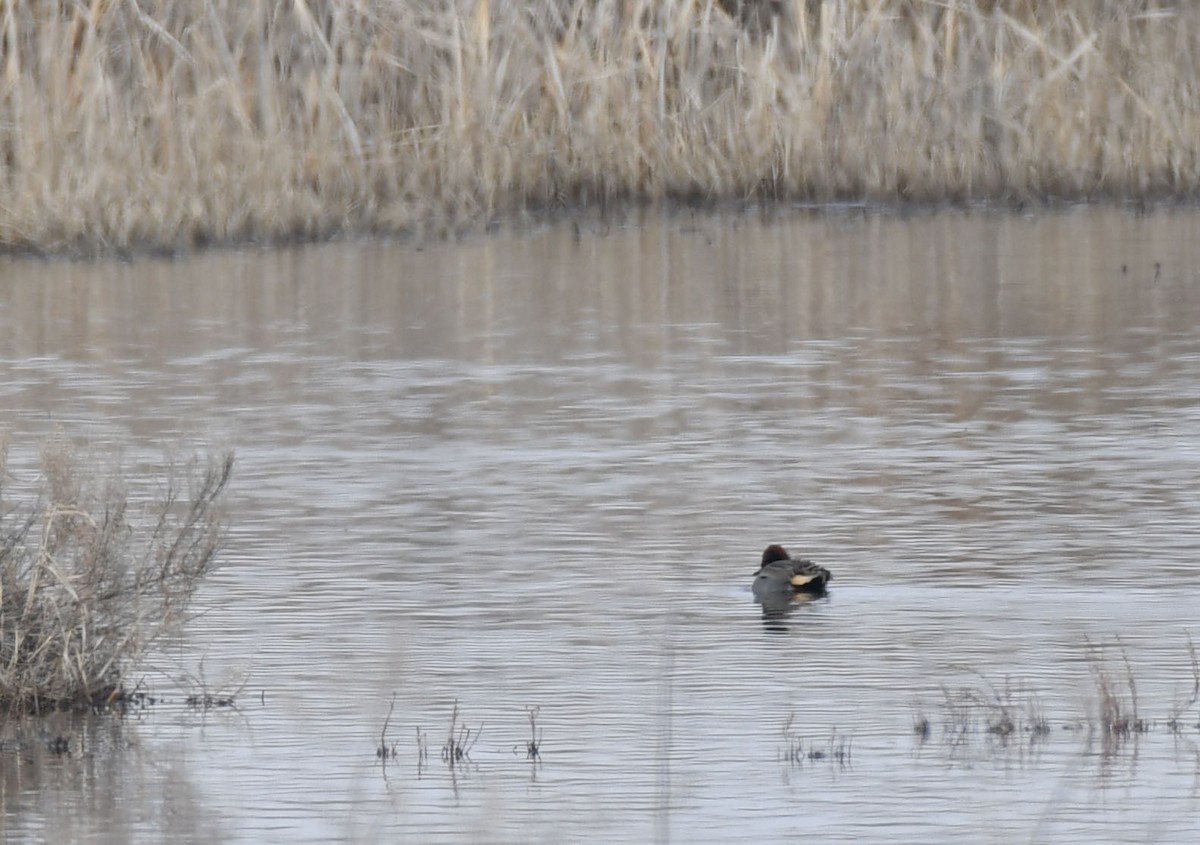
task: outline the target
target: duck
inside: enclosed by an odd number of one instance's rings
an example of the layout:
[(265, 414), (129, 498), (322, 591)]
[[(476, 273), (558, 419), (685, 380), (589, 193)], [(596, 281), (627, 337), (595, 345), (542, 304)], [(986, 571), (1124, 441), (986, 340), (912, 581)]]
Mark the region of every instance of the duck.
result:
[(819, 597), (826, 594), (828, 582), (832, 580), (832, 575), (828, 569), (809, 560), (791, 557), (784, 547), (773, 543), (764, 549), (760, 568), (755, 574), (752, 587), (755, 599), (761, 603), (777, 599), (782, 595), (792, 596), (801, 594), (811, 597)]

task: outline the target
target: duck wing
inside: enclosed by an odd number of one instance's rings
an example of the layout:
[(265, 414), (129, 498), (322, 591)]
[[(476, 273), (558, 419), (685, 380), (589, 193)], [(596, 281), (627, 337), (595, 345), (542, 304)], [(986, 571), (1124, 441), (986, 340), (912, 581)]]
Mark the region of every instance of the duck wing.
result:
[(792, 565), (789, 581), (792, 587), (797, 590), (808, 589), (823, 589), (825, 584), (832, 579), (831, 573), (824, 567), (811, 561), (799, 559), (794, 559), (788, 562)]

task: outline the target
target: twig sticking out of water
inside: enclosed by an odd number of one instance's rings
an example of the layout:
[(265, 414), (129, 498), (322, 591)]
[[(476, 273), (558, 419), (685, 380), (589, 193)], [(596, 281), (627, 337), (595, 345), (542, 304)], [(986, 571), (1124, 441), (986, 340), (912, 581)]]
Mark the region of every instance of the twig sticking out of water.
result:
[(471, 749), (477, 741), (482, 732), (482, 726), (474, 732), (465, 724), (459, 724), (460, 710), (456, 699), (453, 708), (446, 742), (441, 749), (441, 759), (453, 769), (457, 763), (470, 760), (469, 753)]
[(919, 699), (914, 701), (911, 708), (913, 720), (913, 733), (917, 738), (918, 743), (922, 744), (929, 739), (931, 731), (931, 723)]
[(427, 735), (422, 732), (419, 726), (416, 729), (417, 759), (417, 770), (418, 780), (422, 776), (428, 757)]
[(396, 695), (397, 694), (393, 693), (390, 704), (388, 713), (385, 719), (381, 732), (380, 739), (380, 743), (376, 750), (376, 757), (385, 761), (390, 758), (394, 758), (397, 754), (395, 743), (388, 745), (386, 739), (387, 730), (394, 710)]
[(527, 759), (536, 760), (540, 759), (540, 748), (542, 740), (542, 731), (537, 724), (537, 717), (540, 711), (540, 706), (527, 706), (526, 709), (530, 723), (531, 735), (530, 739), (526, 744)]
[(1200, 664), (1192, 638), (1188, 632), (1187, 637), (1187, 644), (1190, 660), (1193, 684), (1189, 699), (1184, 703), (1173, 708), (1167, 720), (1167, 726), (1174, 732), (1178, 733), (1180, 729), (1179, 721), (1185, 712), (1191, 708), (1200, 698)]

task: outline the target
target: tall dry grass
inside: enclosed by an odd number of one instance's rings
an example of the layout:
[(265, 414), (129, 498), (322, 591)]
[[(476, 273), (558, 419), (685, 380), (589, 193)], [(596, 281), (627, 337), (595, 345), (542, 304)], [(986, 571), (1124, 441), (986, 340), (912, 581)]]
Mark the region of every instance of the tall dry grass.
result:
[(309, 238), (351, 232), (434, 230), (476, 224), (532, 208), (668, 200), (853, 199), (892, 200), (1193, 197), (1200, 182), (1200, 5), (1150, 0), (554, 0), (9, 0), (0, 4), (0, 244), (34, 250), (181, 248), (216, 240)]
[(0, 441), (0, 713), (95, 707), (118, 700), (126, 692), (124, 678), (156, 639), (182, 622), (190, 597), (212, 565), (222, 534), (222, 498), (232, 472), (233, 455), (215, 458), (189, 472), (171, 471), (158, 498), (145, 514), (132, 516), (125, 487), (115, 475), (102, 478), (65, 441), (51, 440), (42, 448), (41, 494), (14, 498), (4, 483), (8, 477), (6, 444)]

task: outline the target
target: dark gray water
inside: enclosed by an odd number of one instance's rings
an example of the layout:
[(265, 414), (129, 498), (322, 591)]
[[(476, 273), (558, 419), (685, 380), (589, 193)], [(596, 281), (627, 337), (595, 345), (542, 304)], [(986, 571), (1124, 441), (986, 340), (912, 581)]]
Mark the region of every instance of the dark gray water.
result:
[[(40, 440), (56, 429), (124, 456), (132, 477), (153, 480), (166, 449), (208, 444), (237, 450), (233, 521), (222, 568), (198, 597), (201, 616), (146, 669), (146, 684), (173, 700), (136, 721), (90, 724), (78, 755), (3, 766), (3, 831), (25, 841), (716, 841), (746, 840), (1015, 842), (1186, 841), (1200, 833), (1200, 707), (1184, 711), (1176, 734), (1165, 723), (1193, 690), (1189, 645), (1200, 588), (1200, 214), (1181, 212), (1144, 217), (1096, 209), (1030, 219), (995, 215), (654, 220), (573, 235), (567, 227), (434, 247), (346, 244), (262, 254), (222, 253), (176, 262), (73, 264), (0, 260), (0, 428), (9, 433), (13, 472), (31, 473)], [(760, 552), (771, 541), (817, 559), (835, 573), (831, 596), (766, 620), (748, 591)], [(1149, 730), (1126, 738), (1103, 735), (1098, 681), (1103, 675)], [(237, 693), (237, 712), (193, 713), (172, 697), (181, 679)], [(478, 741), (456, 767), (440, 760), (454, 702)], [(394, 693), (388, 740), (398, 754), (384, 769), (373, 756)], [(537, 708), (541, 762), (526, 760), (530, 708)], [(1002, 713), (1013, 718), (1014, 734), (988, 733)]]

